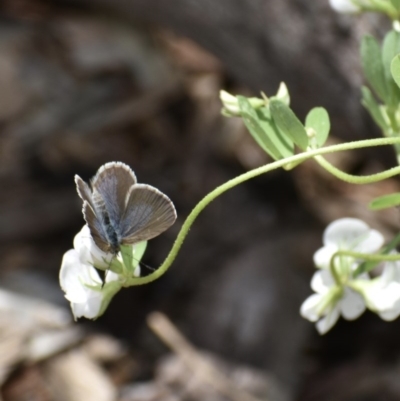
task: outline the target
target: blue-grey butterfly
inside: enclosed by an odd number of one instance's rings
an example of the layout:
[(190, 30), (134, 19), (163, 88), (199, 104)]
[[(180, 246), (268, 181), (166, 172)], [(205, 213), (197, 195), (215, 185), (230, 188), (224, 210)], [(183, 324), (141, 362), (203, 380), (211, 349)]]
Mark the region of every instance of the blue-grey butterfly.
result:
[(75, 179), (78, 194), (83, 201), (83, 213), (90, 230), (93, 240), (102, 251), (117, 254), (121, 245), (128, 245), (148, 240), (160, 234), (171, 226), (176, 221), (176, 212), (173, 204), (169, 198), (157, 189), (149, 185), (137, 183), (136, 176), (129, 166), (121, 162), (110, 162), (100, 167), (96, 174), (90, 182), (90, 186), (76, 174)]

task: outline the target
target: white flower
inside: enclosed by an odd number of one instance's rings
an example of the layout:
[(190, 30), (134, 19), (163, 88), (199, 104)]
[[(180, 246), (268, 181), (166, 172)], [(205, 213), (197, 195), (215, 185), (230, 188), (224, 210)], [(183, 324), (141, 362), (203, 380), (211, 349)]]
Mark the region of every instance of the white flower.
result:
[[(239, 102), (236, 96), (234, 96), (227, 92), (221, 89), (220, 94), (220, 99), (223, 105), (222, 111), (226, 116), (230, 117), (239, 116), (241, 115), (241, 111), (239, 106)], [(261, 107), (265, 105), (264, 99), (257, 98), (253, 97), (254, 98), (247, 98), (248, 102), (250, 103), (252, 107), (256, 109)]]
[(365, 303), (363, 297), (357, 292), (346, 286), (341, 286), (337, 284), (328, 270), (322, 270), (315, 273), (311, 282), (311, 287), (316, 293), (307, 298), (301, 306), (300, 312), (303, 317), (313, 322), (317, 322), (316, 327), (320, 334), (324, 334), (332, 328), (341, 315), (348, 320), (353, 320), (359, 317), (366, 309)]
[(89, 227), (86, 225), (84, 225), (80, 232), (75, 236), (73, 241), (74, 247), (78, 254), (81, 262), (84, 263), (95, 266), (99, 269), (108, 269), (112, 260), (115, 256), (110, 253), (106, 253), (99, 249), (95, 243), (91, 235)]
[(220, 99), (223, 104), (225, 111), (229, 114), (233, 116), (239, 116), (240, 114), (240, 109), (238, 105), (238, 101), (236, 97), (227, 92), (221, 89), (220, 94)]
[[(132, 245), (121, 246), (120, 252), (116, 255), (104, 252), (98, 248), (91, 236), (90, 230), (86, 224), (74, 239), (74, 248), (65, 253), (63, 258), (59, 277), (61, 287), (65, 293), (65, 297), (70, 301), (73, 314), (75, 318), (84, 317), (91, 319), (96, 318), (103, 314), (113, 296), (124, 286), (128, 286), (129, 280), (140, 275), (140, 261), (146, 248), (147, 242), (145, 241)], [(103, 282), (96, 268), (105, 271), (105, 282)]]
[(362, 9), (355, 1), (349, 0), (329, 0), (330, 5), (332, 9), (333, 9), (337, 12), (342, 13), (352, 14), (360, 12)]
[(385, 263), (382, 275), (376, 278), (366, 285), (365, 288), (359, 287), (365, 298), (368, 306), (371, 310), (379, 315), (383, 320), (391, 321), (397, 318), (400, 314), (400, 261), (391, 261)]
[[(328, 225), (323, 234), (323, 242), (324, 246), (317, 251), (314, 255), (314, 263), (318, 268), (328, 269), (333, 255), (340, 250), (346, 250), (356, 252), (369, 254), (374, 253), (381, 248), (384, 242), (383, 236), (377, 231), (369, 228), (369, 226), (361, 220), (353, 218), (343, 218), (335, 221)], [(351, 258), (340, 258), (344, 259), (351, 263)]]
[(87, 263), (82, 263), (77, 250), (71, 249), (65, 253), (63, 258), (59, 277), (61, 287), (65, 293), (65, 297), (70, 301), (73, 314), (75, 318), (84, 317), (91, 319), (98, 317), (104, 310), (113, 296), (116, 292), (109, 290), (118, 290), (122, 287), (118, 282), (118, 275), (110, 271), (106, 275), (106, 283), (104, 284), (95, 268)]
[(373, 303), (366, 295), (366, 289), (378, 288), (372, 285), (368, 274), (364, 273), (353, 278), (353, 274), (361, 261), (349, 256), (341, 256), (336, 258), (332, 267), (331, 263), (332, 257), (339, 251), (351, 251), (356, 253), (367, 254), (373, 253), (380, 249), (384, 241), (383, 236), (377, 231), (369, 228), (367, 224), (360, 220), (353, 218), (344, 218), (335, 221), (328, 225), (323, 234), (323, 246), (314, 255), (314, 264), (323, 270), (314, 273), (311, 283), (311, 287), (316, 293), (307, 298), (301, 307), (300, 313), (305, 318), (316, 323), (317, 329), (322, 335), (332, 328), (341, 315), (348, 320), (353, 320), (359, 317), (366, 309), (366, 303), (370, 308)]
[[(80, 232), (75, 236), (73, 244), (74, 244), (74, 248), (78, 253), (80, 261), (85, 264), (88, 264), (102, 270), (108, 270), (117, 264), (120, 258), (116, 258), (116, 255), (104, 252), (96, 245), (92, 237), (88, 226), (84, 225)], [(134, 262), (136, 265), (133, 271), (133, 276), (139, 277), (141, 272), (139, 262), (145, 250), (145, 242), (132, 245), (135, 258)], [(143, 245), (144, 247), (142, 252)]]

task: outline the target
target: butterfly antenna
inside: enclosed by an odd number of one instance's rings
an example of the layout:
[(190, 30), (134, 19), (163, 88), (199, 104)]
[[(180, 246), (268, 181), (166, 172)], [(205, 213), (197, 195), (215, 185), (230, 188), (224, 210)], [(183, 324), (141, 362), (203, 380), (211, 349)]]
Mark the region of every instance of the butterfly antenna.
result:
[(133, 257), (131, 258), (136, 261), (139, 265), (148, 269), (153, 272), (158, 269), (148, 265), (141, 261)]

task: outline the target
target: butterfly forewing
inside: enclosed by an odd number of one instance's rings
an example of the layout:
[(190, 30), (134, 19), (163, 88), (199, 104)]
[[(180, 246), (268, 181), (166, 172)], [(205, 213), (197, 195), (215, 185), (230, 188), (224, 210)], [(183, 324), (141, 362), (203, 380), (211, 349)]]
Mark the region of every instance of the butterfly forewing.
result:
[(118, 162), (112, 162), (104, 165), (98, 172), (92, 181), (93, 194), (92, 197), (96, 209), (104, 207), (112, 224), (116, 227), (120, 226), (121, 219), (125, 211), (127, 200), (127, 193), (129, 188), (136, 183), (136, 178), (132, 170), (125, 164)]
[(94, 207), (92, 200), (92, 192), (88, 184), (81, 179), (78, 175), (75, 175), (75, 180), (77, 191), (79, 196), (83, 201), (87, 201), (91, 206), (93, 209)]
[(150, 185), (142, 184), (137, 184), (132, 186), (129, 192), (126, 210), (121, 223), (121, 231), (122, 243), (127, 244), (133, 244), (142, 241), (148, 240), (160, 234), (171, 226), (176, 221), (176, 212), (172, 203), (168, 197)]

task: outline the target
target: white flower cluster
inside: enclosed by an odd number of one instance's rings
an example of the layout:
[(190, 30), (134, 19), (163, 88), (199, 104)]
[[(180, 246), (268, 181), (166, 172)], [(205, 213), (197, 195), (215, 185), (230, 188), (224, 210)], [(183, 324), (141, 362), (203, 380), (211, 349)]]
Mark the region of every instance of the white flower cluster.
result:
[(376, 313), (384, 320), (393, 320), (400, 315), (400, 261), (384, 262), (382, 275), (372, 279), (368, 273), (361, 273), (355, 276), (356, 270), (363, 261), (353, 257), (341, 255), (333, 257), (339, 251), (349, 251), (362, 254), (371, 254), (376, 252), (382, 247), (384, 240), (383, 236), (377, 231), (369, 228), (367, 224), (360, 220), (352, 218), (344, 218), (335, 221), (327, 227), (323, 235), (323, 246), (314, 255), (314, 263), (320, 270), (315, 273), (311, 281), (311, 287), (315, 293), (306, 299), (301, 307), (300, 312), (303, 317), (316, 323), (316, 327), (320, 334), (324, 334), (332, 328), (341, 315), (348, 320), (353, 320), (359, 317), (367, 308)]
[[(139, 263), (146, 246), (146, 242), (139, 243), (132, 246), (132, 253), (135, 257), (131, 259), (134, 266), (125, 266), (121, 256), (103, 252), (97, 246), (91, 236), (89, 228), (86, 224), (79, 233), (74, 237), (74, 248), (66, 252), (64, 255), (59, 276), (61, 287), (65, 293), (65, 297), (69, 300), (73, 314), (75, 318), (84, 317), (91, 319), (97, 318), (104, 312), (112, 298), (121, 288), (126, 282), (126, 278), (131, 276), (136, 277), (140, 276), (140, 268)], [(105, 275), (104, 282), (96, 269), (103, 270)]]

